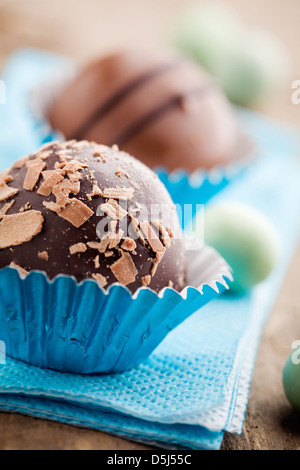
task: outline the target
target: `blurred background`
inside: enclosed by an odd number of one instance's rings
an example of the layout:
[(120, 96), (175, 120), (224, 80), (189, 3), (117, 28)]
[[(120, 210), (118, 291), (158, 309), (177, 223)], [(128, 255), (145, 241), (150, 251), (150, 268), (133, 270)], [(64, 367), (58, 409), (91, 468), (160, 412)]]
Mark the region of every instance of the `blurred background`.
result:
[[(188, 0), (28, 0), (0, 0), (0, 68), (8, 57), (16, 49), (27, 46), (37, 47), (72, 56), (80, 62), (86, 62), (107, 52), (121, 48), (127, 45), (178, 45), (178, 34), (187, 10), (196, 4), (200, 6), (208, 2)], [(298, 48), (300, 36), (299, 28), (300, 8), (300, 0), (253, 0), (249, 2), (238, 0), (227, 0), (224, 4), (240, 16), (240, 28), (244, 33), (248, 29), (252, 32), (258, 28), (272, 34), (279, 43), (271, 44), (271, 49), (259, 47), (261, 43), (255, 32), (252, 39), (247, 40), (246, 51), (239, 49), (239, 60), (246, 58), (244, 73), (246, 77), (249, 60), (260, 61), (260, 66), (273, 77), (277, 74), (281, 76), (281, 84), (273, 94), (266, 96), (262, 93), (258, 99), (243, 103), (270, 116), (297, 125), (299, 121), (300, 107), (292, 104), (291, 99), (292, 90), (291, 85), (294, 80), (300, 79), (300, 54)], [(232, 37), (231, 50), (243, 42), (238, 34)], [(214, 43), (209, 32), (205, 42), (210, 55)], [(269, 65), (269, 60), (276, 47), (280, 48), (279, 57)], [(224, 36), (232, 34), (232, 26), (225, 21)], [(218, 15), (222, 18), (227, 16), (226, 12)], [(228, 61), (225, 53), (221, 60)], [(183, 24), (183, 27), (189, 29), (189, 24)], [(218, 25), (219, 17), (213, 24)], [(253, 54), (260, 57), (252, 58)]]

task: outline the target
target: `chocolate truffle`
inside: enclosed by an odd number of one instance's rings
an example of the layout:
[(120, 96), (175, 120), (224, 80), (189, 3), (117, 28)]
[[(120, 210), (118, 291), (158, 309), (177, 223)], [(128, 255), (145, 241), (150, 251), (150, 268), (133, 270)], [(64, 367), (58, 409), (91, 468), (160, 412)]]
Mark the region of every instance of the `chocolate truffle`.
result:
[(191, 171), (201, 168), (210, 169), (217, 165), (225, 165), (232, 160), (241, 157), (241, 136), (231, 106), (221, 90), (209, 75), (195, 63), (188, 59), (165, 52), (144, 50), (129, 50), (105, 58), (89, 66), (61, 91), (50, 108), (48, 117), (53, 128), (60, 131), (69, 139), (84, 139), (91, 140), (111, 146), (115, 144), (133, 155), (152, 168), (163, 166), (170, 171), (181, 168)]
[(36, 154), (20, 159), (12, 168), (1, 173), (0, 178), (0, 268), (11, 265), (24, 274), (32, 270), (44, 271), (50, 279), (60, 274), (73, 276), (78, 280), (95, 279), (104, 289), (117, 281), (126, 286), (133, 292), (141, 286), (148, 286), (157, 292), (168, 285), (179, 291), (185, 286), (185, 259), (176, 210), (164, 186), (153, 172), (139, 161), (115, 147), (111, 148), (86, 141), (71, 141), (63, 143), (56, 142), (44, 145)]
[(207, 209), (205, 215), (205, 242), (217, 250), (224, 258), (232, 268), (234, 280), (230, 287), (232, 290), (239, 291), (250, 289), (268, 277), (275, 267), (278, 261), (280, 252), (278, 235), (276, 230), (270, 220), (261, 213), (249, 205), (233, 202), (222, 203), (214, 205)]

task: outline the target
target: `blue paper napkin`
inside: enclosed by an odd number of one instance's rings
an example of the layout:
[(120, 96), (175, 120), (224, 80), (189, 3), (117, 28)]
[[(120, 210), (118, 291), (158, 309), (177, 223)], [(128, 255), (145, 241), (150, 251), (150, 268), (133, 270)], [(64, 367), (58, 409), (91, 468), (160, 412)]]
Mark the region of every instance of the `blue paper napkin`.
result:
[[(298, 239), (300, 217), (300, 172), (297, 158), (298, 140), (296, 133), (248, 112), (242, 112), (242, 117), (259, 146), (261, 157), (250, 169), (244, 177), (223, 191), (212, 203), (218, 200), (236, 200), (247, 203), (259, 209), (273, 221), (279, 232), (281, 243), (281, 258), (277, 268), (267, 280), (252, 291), (240, 296), (224, 295), (191, 317), (169, 334), (148, 360), (136, 369), (121, 374), (101, 376), (80, 376), (39, 369), (8, 358), (6, 365), (0, 367), (0, 408), (7, 411), (13, 411), (105, 431), (142, 442), (153, 443), (166, 447), (204, 449), (216, 449), (220, 447), (224, 431), (241, 433), (256, 354), (262, 329), (278, 292)], [(31, 57), (31, 64), (35, 63), (24, 79), (27, 86), (40, 80), (39, 69), (44, 67), (48, 59), (55, 63), (53, 56), (47, 57), (47, 53), (28, 52), (17, 55), (6, 69), (5, 77), (10, 96), (14, 96), (14, 113), (9, 106), (0, 107), (0, 145), (1, 167), (9, 166), (13, 159), (38, 147), (38, 130), (30, 120), (22, 80), (16, 77), (19, 63)], [(24, 142), (17, 142), (16, 136), (24, 138)], [(19, 118), (14, 119), (17, 111)]]

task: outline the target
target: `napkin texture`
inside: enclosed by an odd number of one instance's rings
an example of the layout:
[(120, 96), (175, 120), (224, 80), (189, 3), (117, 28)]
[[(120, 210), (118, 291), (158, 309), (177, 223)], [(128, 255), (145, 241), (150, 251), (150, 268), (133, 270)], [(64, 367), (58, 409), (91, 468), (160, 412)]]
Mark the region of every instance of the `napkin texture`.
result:
[[(281, 256), (277, 268), (267, 280), (251, 291), (239, 296), (231, 294), (224, 295), (194, 314), (169, 334), (148, 360), (136, 368), (121, 374), (88, 376), (67, 374), (38, 368), (7, 358), (7, 364), (0, 367), (0, 408), (7, 411), (22, 413), (105, 431), (139, 441), (172, 448), (219, 449), (225, 431), (241, 433), (254, 364), (262, 329), (277, 295), (289, 262), (298, 241), (300, 214), (300, 172), (297, 156), (299, 148), (298, 136), (295, 131), (269, 121), (255, 114), (240, 110), (240, 115), (259, 147), (260, 157), (244, 176), (220, 193), (212, 202), (230, 200), (248, 203), (269, 217), (278, 229), (281, 243)], [(37, 138), (36, 126), (28, 136), (29, 126), (27, 108), (28, 104), (23, 93), (18, 93), (20, 83), (16, 76), (19, 59), (25, 60), (20, 52), (6, 69), (5, 75), (8, 89), (15, 98), (15, 113), (18, 109), (19, 119), (15, 119), (10, 106), (0, 106), (0, 127), (7, 129), (0, 137), (0, 149), (1, 167), (9, 166), (14, 159), (33, 150), (40, 145)], [(28, 83), (33, 84), (41, 62), (29, 72)], [(17, 141), (16, 136), (27, 134), (23, 146)], [(25, 55), (36, 53), (27, 51)]]

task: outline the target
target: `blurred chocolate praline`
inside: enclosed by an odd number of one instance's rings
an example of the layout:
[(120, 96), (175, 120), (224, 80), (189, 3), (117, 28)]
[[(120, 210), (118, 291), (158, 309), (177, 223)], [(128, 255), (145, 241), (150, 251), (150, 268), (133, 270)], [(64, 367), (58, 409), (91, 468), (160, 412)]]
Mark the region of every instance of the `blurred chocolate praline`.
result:
[(84, 139), (91, 140), (111, 146), (117, 144), (121, 149), (130, 153), (152, 168), (163, 166), (170, 171), (183, 168), (191, 172), (200, 168), (210, 169), (216, 166), (223, 166), (243, 156), (242, 137), (230, 104), (225, 96), (213, 79), (200, 67), (189, 59), (164, 51), (131, 49), (104, 58), (87, 67), (59, 93), (49, 111), (48, 117), (53, 128), (62, 132), (67, 139)]
[[(78, 281), (94, 278), (105, 288), (118, 281), (133, 292), (140, 287), (147, 286), (157, 292), (168, 285), (179, 291), (185, 286), (185, 259), (176, 210), (164, 186), (150, 169), (134, 158), (116, 148), (110, 148), (92, 143), (71, 141), (63, 144), (57, 143), (48, 144), (37, 153), (19, 161), (8, 171), (0, 174), (0, 269), (12, 264), (21, 270), (30, 271), (35, 270), (44, 271), (50, 279), (60, 274), (74, 276)], [(163, 210), (171, 224), (164, 227), (157, 221), (151, 221), (149, 216), (152, 205), (156, 205)], [(98, 225), (105, 217), (111, 229)], [(146, 210), (151, 230), (143, 218)], [(105, 236), (109, 231), (113, 238), (106, 241)]]

